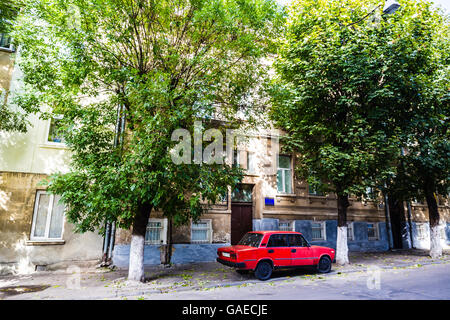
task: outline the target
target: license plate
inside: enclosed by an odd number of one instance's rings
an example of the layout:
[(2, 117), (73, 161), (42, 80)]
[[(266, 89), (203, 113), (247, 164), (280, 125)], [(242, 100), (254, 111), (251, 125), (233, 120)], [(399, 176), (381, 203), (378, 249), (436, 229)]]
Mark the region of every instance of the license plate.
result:
[(230, 257), (230, 254), (226, 252), (224, 252), (221, 254), (225, 257)]

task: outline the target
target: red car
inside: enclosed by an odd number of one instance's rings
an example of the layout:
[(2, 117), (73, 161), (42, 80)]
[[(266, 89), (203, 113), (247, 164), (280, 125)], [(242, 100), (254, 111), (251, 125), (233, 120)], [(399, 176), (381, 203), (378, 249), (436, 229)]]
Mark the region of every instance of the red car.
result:
[(254, 271), (255, 276), (261, 280), (266, 280), (270, 278), (274, 269), (281, 268), (309, 266), (315, 266), (320, 273), (328, 273), (331, 269), (332, 262), (335, 258), (335, 250), (331, 248), (319, 246), (311, 246), (306, 240), (301, 233), (285, 231), (255, 231), (246, 233), (237, 245), (222, 247), (217, 250), (217, 261), (224, 265), (236, 268), (238, 273), (243, 273), (249, 271)]

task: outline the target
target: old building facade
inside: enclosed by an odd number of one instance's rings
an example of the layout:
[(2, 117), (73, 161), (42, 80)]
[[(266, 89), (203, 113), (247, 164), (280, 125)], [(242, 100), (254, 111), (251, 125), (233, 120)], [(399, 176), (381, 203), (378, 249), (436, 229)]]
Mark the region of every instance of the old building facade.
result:
[[(95, 233), (80, 234), (73, 232), (74, 227), (64, 219), (64, 206), (59, 203), (59, 197), (48, 194), (40, 183), (50, 174), (57, 172), (64, 172), (68, 171), (69, 151), (60, 137), (56, 134), (57, 118), (49, 120), (41, 120), (38, 115), (31, 115), (28, 119), (30, 123), (27, 133), (7, 132), (0, 132), (0, 273), (27, 273), (39, 269), (47, 269), (70, 266), (74, 262), (95, 263), (101, 255), (102, 237)], [(0, 50), (0, 88), (3, 98), (11, 100), (12, 96), (17, 90), (21, 90), (20, 85), (21, 72), (14, 64), (17, 53), (3, 35)]]
[[(231, 244), (236, 244), (245, 232), (253, 230), (290, 230), (302, 232), (312, 244), (336, 247), (337, 220), (337, 206), (335, 194), (321, 194), (310, 188), (307, 183), (296, 178), (294, 172), (296, 157), (288, 154), (279, 154), (272, 143), (274, 134), (270, 129), (251, 133), (238, 145), (233, 154), (234, 163), (245, 169), (245, 176), (241, 184), (224, 196), (221, 202), (211, 207), (200, 220), (189, 225), (175, 227), (173, 231), (174, 252), (172, 258), (173, 264), (200, 261), (215, 261), (217, 247)], [(64, 207), (57, 196), (49, 195), (40, 182), (54, 172), (65, 172), (69, 171), (70, 152), (57, 132), (58, 116), (48, 120), (43, 120), (32, 114), (29, 118), (31, 125), (26, 133), (0, 132), (0, 273), (13, 272), (31, 272), (41, 267), (49, 269), (81, 262), (97, 263), (102, 257), (103, 237), (93, 232), (79, 234), (74, 232), (74, 226), (67, 222), (64, 216)], [(401, 213), (396, 212), (393, 219), (386, 210), (384, 201), (367, 201), (350, 198), (351, 205), (348, 210), (348, 242), (350, 251), (382, 251), (394, 247), (404, 247), (429, 248), (429, 236), (427, 211), (425, 203), (402, 204)], [(145, 252), (145, 264), (160, 264), (160, 247), (167, 243), (167, 233), (168, 221), (157, 212), (151, 212), (147, 230)], [(21, 90), (20, 83), (21, 74), (19, 68), (14, 67), (15, 51), (3, 39), (0, 49), (0, 86), (4, 99), (11, 99), (5, 93)], [(113, 263), (120, 267), (128, 266), (131, 235), (130, 230), (117, 230), (114, 238)], [(441, 199), (439, 208), (442, 219), (442, 245), (448, 249), (450, 243), (450, 210), (448, 200)]]

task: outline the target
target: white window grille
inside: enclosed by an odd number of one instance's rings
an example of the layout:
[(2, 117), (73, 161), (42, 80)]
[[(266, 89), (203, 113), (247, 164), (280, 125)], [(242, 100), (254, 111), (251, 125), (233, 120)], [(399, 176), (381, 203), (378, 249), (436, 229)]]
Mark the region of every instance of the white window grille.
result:
[(212, 227), (211, 220), (205, 219), (207, 220), (200, 220), (196, 223), (192, 222), (191, 225), (191, 243), (211, 243), (212, 241)]

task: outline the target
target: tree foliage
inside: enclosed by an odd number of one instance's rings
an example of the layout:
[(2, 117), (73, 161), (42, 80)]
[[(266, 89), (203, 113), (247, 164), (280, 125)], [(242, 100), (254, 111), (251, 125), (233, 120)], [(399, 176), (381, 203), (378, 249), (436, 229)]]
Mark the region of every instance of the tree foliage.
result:
[[(139, 212), (157, 209), (173, 217), (175, 223), (186, 223), (190, 218), (197, 219), (205, 209), (204, 202), (213, 203), (233, 185), (241, 179), (240, 171), (223, 164), (173, 164), (169, 152), (176, 143), (170, 139), (174, 129), (185, 128), (192, 132), (195, 119), (202, 118), (206, 128), (218, 125), (212, 119), (219, 108), (222, 120), (230, 126), (236, 122), (235, 114), (239, 110), (251, 111), (248, 103), (249, 93), (256, 94), (265, 72), (262, 60), (272, 47), (271, 39), (282, 13), (272, 1), (134, 0), (44, 0), (30, 2), (20, 18), (15, 37), (21, 45), (21, 67), (24, 72), (25, 91), (14, 100), (20, 106), (38, 105), (51, 111), (41, 117), (62, 114), (65, 128), (65, 141), (72, 151), (71, 172), (64, 174), (56, 174), (49, 180), (49, 190), (59, 194), (68, 206), (67, 216), (81, 232), (103, 227), (104, 221), (117, 221), (118, 227), (128, 228), (135, 223)], [(118, 149), (113, 144), (118, 105), (125, 107), (121, 115), (126, 118), (126, 128), (120, 138), (123, 142)]]

